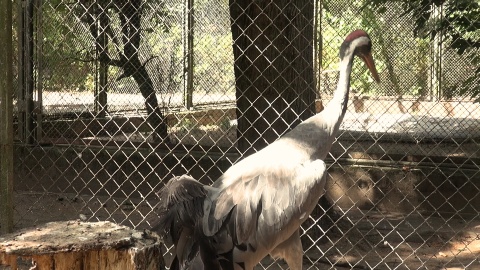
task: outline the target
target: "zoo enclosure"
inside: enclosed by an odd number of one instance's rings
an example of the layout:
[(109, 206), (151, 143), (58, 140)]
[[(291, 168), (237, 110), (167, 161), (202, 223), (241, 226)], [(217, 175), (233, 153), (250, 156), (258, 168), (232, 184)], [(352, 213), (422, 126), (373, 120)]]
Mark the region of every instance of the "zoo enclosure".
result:
[[(119, 1), (115, 4), (90, 1), (69, 2), (59, 1), (25, 1), (14, 15), (16, 44), (14, 62), (16, 92), (15, 99), (15, 227), (24, 227), (47, 221), (82, 217), (91, 220), (110, 220), (138, 228), (148, 227), (156, 199), (154, 194), (171, 175), (189, 173), (209, 184), (241, 156), (236, 150), (235, 79), (228, 3), (224, 1), (151, 1), (145, 2)], [(329, 158), (330, 174), (327, 197), (348, 224), (335, 223), (344, 236), (317, 237), (326, 228), (319, 226), (321, 213), (304, 226), (305, 240), (311, 269), (323, 260), (318, 251), (334, 264), (335, 253), (346, 260), (349, 256), (364, 258), (350, 263), (360, 265), (373, 263), (381, 268), (395, 263), (395, 255), (402, 263), (420, 267), (432, 263), (465, 267), (478, 263), (478, 250), (472, 247), (476, 240), (454, 231), (453, 227), (430, 223), (433, 215), (444, 223), (461, 220), (464, 228), (471, 228), (479, 218), (479, 138), (478, 105), (460, 96), (455, 86), (473, 75), (475, 50), (459, 56), (448, 47), (448, 41), (439, 45), (438, 40), (414, 38), (412, 18), (400, 15), (404, 10), (394, 4), (388, 5), (384, 13), (360, 9), (361, 4), (328, 1), (315, 3), (316, 31), (314, 35), (316, 87), (317, 95), (326, 103), (335, 87), (337, 77), (338, 47), (345, 36), (354, 28), (366, 28), (374, 40), (374, 55), (383, 83), (376, 86), (357, 62), (352, 80), (352, 100), (340, 134)], [(171, 146), (157, 143), (152, 134), (156, 127), (149, 123), (148, 94), (141, 95), (141, 86), (149, 78), (159, 106), (167, 120), (169, 137), (178, 144)], [(434, 232), (451, 232), (450, 242), (462, 242), (463, 249), (452, 251), (448, 240), (439, 247), (446, 256), (436, 254), (414, 257), (425, 245), (411, 243), (409, 237), (437, 244), (435, 235), (423, 227), (432, 227)], [(374, 246), (366, 255), (355, 248), (357, 243), (349, 237), (362, 224), (375, 236), (356, 239)], [(138, 73), (144, 66), (147, 76), (133, 79), (125, 74), (126, 60), (138, 59), (141, 64), (132, 69)], [(129, 43), (122, 39), (127, 27), (131, 39), (140, 38), (133, 51), (128, 51)], [(383, 242), (397, 243), (392, 252), (377, 249)], [(404, 228), (408, 222), (398, 222), (399, 216), (418, 226), (410, 231)], [(443, 16), (440, 6), (435, 15)], [(139, 2), (140, 7), (127, 5)]]

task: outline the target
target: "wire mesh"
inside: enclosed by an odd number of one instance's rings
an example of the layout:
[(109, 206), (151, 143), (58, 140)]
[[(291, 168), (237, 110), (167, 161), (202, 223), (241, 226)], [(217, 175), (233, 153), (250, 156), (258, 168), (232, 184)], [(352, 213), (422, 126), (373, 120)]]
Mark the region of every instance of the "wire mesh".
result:
[[(15, 1), (20, 7), (14, 17), (18, 44), (14, 61), (18, 91), (15, 96), (15, 228), (21, 228), (49, 221), (70, 219), (107, 220), (137, 228), (150, 228), (159, 198), (154, 194), (174, 175), (189, 174), (206, 184), (211, 184), (235, 162), (273, 140), (328, 102), (336, 88), (338, 77), (338, 50), (345, 36), (356, 28), (366, 29), (373, 41), (373, 53), (383, 83), (375, 84), (358, 59), (352, 72), (350, 102), (338, 136), (327, 159), (329, 171), (325, 195), (312, 215), (302, 226), (305, 269), (428, 269), (480, 267), (480, 170), (479, 105), (461, 94), (457, 86), (475, 76), (477, 48), (460, 54), (448, 46), (456, 41), (414, 36), (415, 20), (397, 1), (386, 4), (382, 12), (355, 1), (299, 1), (292, 3), (257, 1), (131, 1)], [(285, 262), (265, 258), (257, 269), (287, 269)], [(243, 118), (240, 101), (255, 113), (256, 118)], [(250, 21), (249, 27), (239, 32), (237, 26)], [(438, 8), (432, 20), (442, 18), (442, 10)], [(171, 256), (171, 245), (166, 245), (165, 257)], [(239, 89), (243, 87), (250, 91), (247, 98)], [(287, 95), (301, 84), (302, 91)], [(308, 44), (298, 50), (294, 44)], [(299, 69), (297, 58), (306, 66)], [(256, 137), (247, 132), (255, 128)], [(303, 110), (290, 112), (292, 106)]]

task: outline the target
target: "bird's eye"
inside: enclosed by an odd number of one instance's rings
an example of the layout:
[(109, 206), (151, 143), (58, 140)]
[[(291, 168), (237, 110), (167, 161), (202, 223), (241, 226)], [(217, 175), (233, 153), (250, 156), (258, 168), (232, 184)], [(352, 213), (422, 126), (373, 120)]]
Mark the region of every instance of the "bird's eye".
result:
[(355, 53), (357, 54), (355, 55), (362, 57), (368, 55), (370, 51), (371, 47), (371, 44), (370, 46), (366, 45), (362, 46), (361, 46), (357, 48)]

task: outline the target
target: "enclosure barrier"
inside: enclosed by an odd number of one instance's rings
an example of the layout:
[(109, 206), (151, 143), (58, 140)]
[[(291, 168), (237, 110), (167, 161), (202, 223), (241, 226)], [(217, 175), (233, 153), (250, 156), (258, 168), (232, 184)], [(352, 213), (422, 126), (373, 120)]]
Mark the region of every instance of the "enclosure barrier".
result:
[[(381, 82), (375, 83), (359, 59), (354, 59), (348, 107), (336, 140), (327, 158), (328, 174), (325, 196), (301, 229), (306, 269), (405, 269), (480, 268), (480, 109), (474, 98), (479, 84), (478, 13), (480, 9), (476, 1), (445, 1), (441, 4), (407, 6), (418, 1), (202, 1), (198, 0), (40, 1), (13, 1), (13, 34), (2, 28), (0, 35), (14, 39), (13, 59), (0, 70), (13, 69), (13, 93), (5, 80), (0, 80), (2, 113), (0, 118), (2, 141), (14, 134), (14, 229), (36, 226), (46, 222), (64, 220), (108, 221), (138, 229), (149, 229), (156, 219), (157, 191), (174, 175), (188, 174), (210, 185), (234, 163), (270, 143), (303, 120), (323, 109), (332, 97), (337, 85), (339, 48), (346, 35), (358, 27), (367, 30), (373, 42), (372, 49)], [(285, 269), (285, 263), (266, 258), (257, 269)], [(172, 252), (169, 244), (164, 246), (167, 263)], [(2, 211), (10, 208), (4, 206), (8, 197), (1, 195)], [(3, 112), (13, 106), (13, 119)], [(2, 128), (13, 124), (13, 132)]]

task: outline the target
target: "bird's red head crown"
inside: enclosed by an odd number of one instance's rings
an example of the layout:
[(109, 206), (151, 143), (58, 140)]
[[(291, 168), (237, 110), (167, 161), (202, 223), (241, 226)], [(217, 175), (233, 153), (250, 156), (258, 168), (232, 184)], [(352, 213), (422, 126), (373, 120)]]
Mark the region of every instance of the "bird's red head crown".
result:
[(370, 38), (368, 34), (363, 30), (359, 29), (356, 30), (352, 32), (345, 38), (344, 42), (350, 42), (360, 37), (366, 37)]

